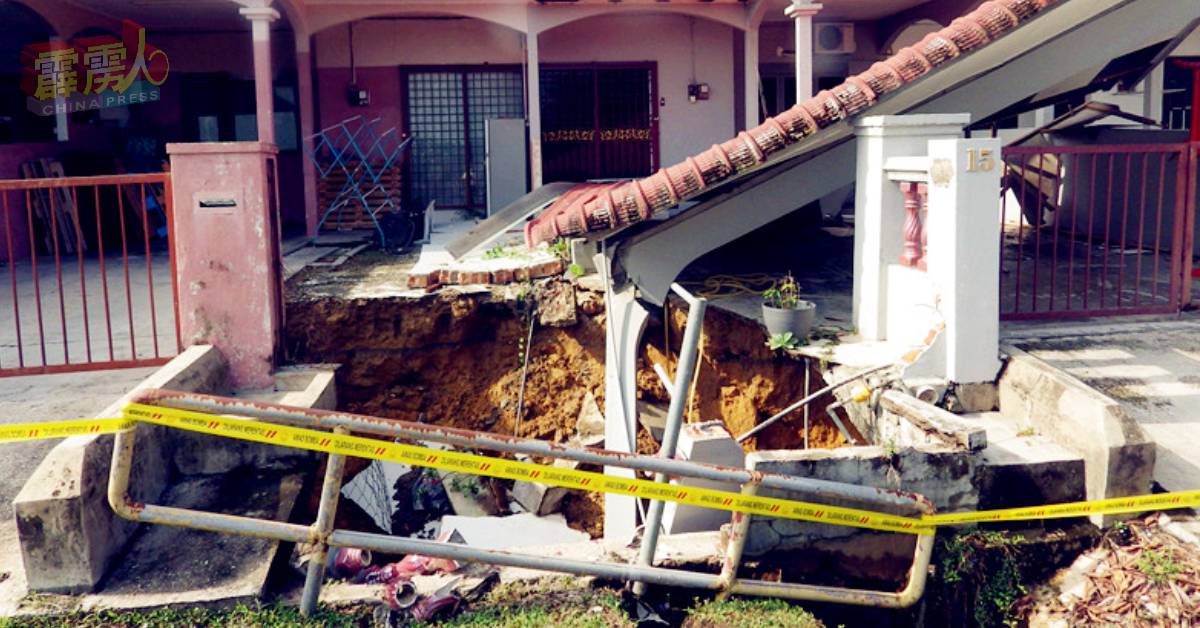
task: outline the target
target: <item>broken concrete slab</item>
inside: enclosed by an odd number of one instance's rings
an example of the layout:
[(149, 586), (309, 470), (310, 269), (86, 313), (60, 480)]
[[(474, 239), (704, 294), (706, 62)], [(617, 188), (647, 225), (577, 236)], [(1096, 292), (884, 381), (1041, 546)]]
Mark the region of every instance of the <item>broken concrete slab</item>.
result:
[[(558, 511), (564, 497), (569, 493), (568, 489), (536, 482), (524, 481), (516, 481), (510, 494), (514, 500), (529, 512), (538, 516), (545, 516)], [(557, 469), (573, 470), (578, 468), (579, 462), (563, 459), (556, 459), (552, 466)]]
[[(97, 593), (83, 596), (80, 610), (139, 609), (181, 605), (230, 606), (259, 599), (265, 591), (270, 570), (281, 545), (278, 541), (165, 526), (143, 526), (131, 541), (127, 551)], [(303, 476), (253, 473), (189, 478), (170, 487), (162, 499), (165, 505), (287, 522), (303, 483)]]
[(598, 446), (603, 442), (605, 426), (604, 416), (593, 393), (589, 390), (585, 394), (575, 426), (575, 434), (568, 439), (569, 445), (587, 447)]
[(498, 514), (500, 510), (497, 500), (493, 494), (488, 479), (480, 476), (455, 471), (437, 470), (446, 494), (450, 501), (452, 509), (457, 515), (474, 518), (487, 517)]
[[(738, 468), (745, 466), (745, 454), (741, 447), (728, 432), (721, 421), (710, 421), (705, 423), (685, 424), (680, 431), (676, 457), (689, 461)], [(663, 527), (666, 534), (676, 534), (717, 530), (730, 520), (730, 514), (725, 511), (667, 502), (663, 512)], [(693, 478), (681, 478), (671, 482), (680, 486), (705, 488), (737, 492), (741, 489), (738, 485)]]
[(658, 442), (662, 442), (665, 431), (667, 408), (666, 404), (660, 404), (639, 400), (637, 402), (637, 417), (640, 424), (649, 431), (652, 437)]
[(880, 410), (873, 434), (868, 435), (874, 442), (885, 443), (944, 445), (974, 451), (987, 447), (987, 433), (985, 429), (936, 406), (895, 390), (884, 391), (879, 400)]
[[(371, 517), (382, 532), (392, 533), (392, 516), (401, 505), (397, 501), (394, 488), (400, 478), (411, 471), (412, 467), (403, 464), (378, 460), (373, 460), (365, 469), (343, 485), (341, 492), (342, 497), (352, 501)], [(412, 503), (405, 503), (404, 508), (410, 508)]]
[(546, 327), (563, 327), (576, 325), (578, 321), (576, 310), (575, 290), (573, 284), (567, 281), (547, 281), (534, 290), (539, 325)]
[[(764, 451), (746, 454), (746, 467), (757, 471), (919, 493), (930, 499), (940, 512), (958, 512), (978, 509), (979, 496), (976, 476), (979, 462), (974, 453), (955, 448), (920, 446), (895, 449), (873, 446), (825, 449)], [(867, 538), (863, 531), (852, 528), (792, 520), (755, 517), (752, 522), (746, 548), (747, 555), (759, 555), (773, 550), (803, 548), (832, 539)], [(873, 505), (871, 509), (912, 516), (916, 511), (910, 508), (891, 509)], [(763, 490), (763, 495), (796, 499), (811, 499), (781, 491)], [(842, 500), (832, 500), (822, 503), (859, 507), (863, 505)], [(894, 536), (884, 535), (885, 543), (897, 545)], [(899, 549), (900, 554), (911, 553), (912, 545), (907, 543), (907, 549)]]
[(994, 382), (978, 382), (976, 383), (958, 383), (954, 385), (953, 393), (963, 412), (987, 412), (999, 409), (999, 396), (998, 385)]
[(569, 527), (561, 514), (539, 517), (529, 512), (502, 517), (477, 517), (449, 516), (442, 518), (442, 534), (458, 532), (469, 546), (483, 549), (504, 549), (591, 541), (590, 536), (585, 532), (580, 532)]

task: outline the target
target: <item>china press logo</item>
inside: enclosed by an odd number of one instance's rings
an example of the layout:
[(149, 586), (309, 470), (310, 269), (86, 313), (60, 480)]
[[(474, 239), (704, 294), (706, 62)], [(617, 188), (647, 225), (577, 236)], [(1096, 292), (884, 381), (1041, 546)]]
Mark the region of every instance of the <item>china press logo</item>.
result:
[(121, 40), (110, 35), (82, 38), (68, 42), (56, 41), (28, 45), (20, 52), (23, 71), (22, 89), (27, 96), (27, 108), (36, 114), (44, 116), (132, 105), (158, 101), (160, 97), (160, 88), (171, 70), (166, 52), (146, 43), (146, 29), (133, 22), (123, 21)]

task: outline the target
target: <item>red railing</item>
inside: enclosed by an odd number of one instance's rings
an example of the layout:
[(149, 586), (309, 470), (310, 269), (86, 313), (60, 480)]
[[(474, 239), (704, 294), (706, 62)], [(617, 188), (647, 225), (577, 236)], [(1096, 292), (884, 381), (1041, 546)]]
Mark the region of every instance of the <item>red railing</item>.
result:
[(1005, 166), (1002, 217), (1000, 294), (1002, 319), (1059, 318), (1175, 312), (1188, 303), (1190, 292), (1195, 167), (1194, 148), (1188, 144), (1149, 144), (1145, 145), (1038, 146), (1005, 147), (1003, 154)]
[(0, 376), (159, 365), (178, 353), (181, 348), (174, 253), (170, 244), (173, 231), (169, 172), (125, 175), (14, 180), (0, 180), (0, 225), (5, 253), (0, 259), (8, 268), (8, 304), (0, 304)]

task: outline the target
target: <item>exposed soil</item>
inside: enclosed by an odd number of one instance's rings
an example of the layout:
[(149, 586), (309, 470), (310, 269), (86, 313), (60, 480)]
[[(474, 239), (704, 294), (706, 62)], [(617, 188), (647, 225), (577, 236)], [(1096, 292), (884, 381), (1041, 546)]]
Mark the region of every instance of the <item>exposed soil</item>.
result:
[[(572, 436), (586, 395), (591, 393), (603, 409), (604, 397), (605, 315), (593, 292), (577, 291), (577, 324), (565, 327), (534, 326), (520, 421), (516, 416), (522, 376), (522, 352), (528, 330), (527, 299), (517, 286), (486, 292), (443, 291), (421, 297), (352, 298), (330, 294), (327, 285), (319, 294), (292, 288), (287, 311), (287, 346), (290, 361), (338, 363), (338, 402), (343, 409), (364, 414), (563, 442)], [(768, 351), (758, 324), (710, 306), (706, 316), (697, 384), (687, 409), (687, 421), (722, 420), (735, 436), (804, 396), (804, 362)], [(647, 326), (647, 345), (639, 362), (638, 398), (665, 404), (668, 398), (650, 365), (664, 361), (662, 317)], [(747, 442), (747, 450), (797, 448), (803, 445), (803, 414), (797, 412)], [(602, 499), (597, 495), (578, 494), (564, 502), (564, 511), (572, 525), (595, 535), (601, 532)], [(831, 399), (815, 404), (810, 415), (810, 446), (837, 447), (845, 442), (822, 409)], [(673, 306), (670, 310), (672, 370), (687, 311)], [(638, 450), (654, 454), (659, 446), (644, 428), (638, 436)], [(814, 390), (824, 382), (814, 367), (810, 382)], [(351, 462), (351, 474), (363, 466)]]
[[(686, 416), (688, 422), (722, 420), (732, 435), (740, 435), (805, 396), (805, 369), (810, 368), (809, 390), (815, 390), (826, 384), (816, 365), (771, 351), (765, 345), (765, 333), (758, 324), (710, 305), (706, 312), (700, 348), (701, 358)], [(667, 403), (669, 397), (651, 368), (645, 368), (645, 362), (663, 364), (664, 331), (660, 320), (649, 323), (644, 339), (648, 342), (638, 376), (639, 397)], [(803, 447), (803, 412), (798, 411), (787, 416), (745, 443), (746, 450), (797, 449)], [(809, 446), (817, 448), (839, 447), (847, 443), (823, 409), (834, 400), (830, 397), (811, 403), (809, 421)], [(674, 373), (679, 343), (688, 313), (676, 300), (669, 309), (671, 355), (669, 373)]]

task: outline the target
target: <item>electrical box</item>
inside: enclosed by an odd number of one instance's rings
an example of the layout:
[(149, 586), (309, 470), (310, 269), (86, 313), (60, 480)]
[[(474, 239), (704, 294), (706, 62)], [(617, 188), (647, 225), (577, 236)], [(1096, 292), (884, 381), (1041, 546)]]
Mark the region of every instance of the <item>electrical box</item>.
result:
[(356, 85), (350, 85), (348, 88), (348, 98), (350, 106), (363, 107), (370, 105), (370, 93), (368, 89), (360, 87)]
[(693, 83), (688, 86), (688, 96), (690, 102), (705, 101), (710, 99), (710, 86), (706, 83)]

